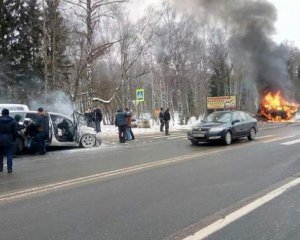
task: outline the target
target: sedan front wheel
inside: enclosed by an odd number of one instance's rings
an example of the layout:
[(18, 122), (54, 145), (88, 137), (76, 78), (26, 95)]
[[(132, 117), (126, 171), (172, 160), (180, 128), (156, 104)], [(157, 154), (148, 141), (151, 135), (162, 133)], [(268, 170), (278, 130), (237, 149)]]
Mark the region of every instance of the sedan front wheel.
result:
[(80, 143), (81, 147), (88, 148), (94, 147), (96, 144), (96, 140), (95, 136), (94, 136), (91, 134), (86, 134), (81, 138)]
[(225, 134), (224, 141), (225, 145), (230, 145), (232, 141), (232, 135), (230, 131), (227, 131)]
[(248, 136), (248, 139), (251, 140), (255, 140), (256, 136), (256, 130), (253, 128), (252, 127)]

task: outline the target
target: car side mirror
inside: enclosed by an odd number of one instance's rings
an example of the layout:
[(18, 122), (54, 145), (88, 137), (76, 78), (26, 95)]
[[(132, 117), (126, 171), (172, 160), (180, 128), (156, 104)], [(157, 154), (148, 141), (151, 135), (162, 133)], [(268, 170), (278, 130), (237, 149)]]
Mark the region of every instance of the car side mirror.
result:
[(233, 124), (237, 123), (241, 121), (237, 119), (232, 121), (232, 125), (235, 125)]

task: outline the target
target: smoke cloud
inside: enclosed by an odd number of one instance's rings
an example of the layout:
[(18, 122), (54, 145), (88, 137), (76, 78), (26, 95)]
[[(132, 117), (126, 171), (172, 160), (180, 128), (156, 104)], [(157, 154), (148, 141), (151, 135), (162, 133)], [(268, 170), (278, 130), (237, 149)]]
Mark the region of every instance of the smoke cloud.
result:
[(45, 111), (50, 112), (54, 112), (63, 114), (67, 116), (70, 116), (73, 112), (75, 108), (72, 103), (70, 99), (64, 92), (60, 91), (55, 91), (50, 93), (49, 92), (47, 96), (42, 95), (42, 99), (37, 99), (31, 100), (29, 104), (29, 108), (32, 110), (38, 109), (38, 107), (43, 107)]
[(275, 31), (274, 25), (277, 19), (277, 12), (275, 6), (266, 1), (260, 0), (173, 0), (176, 7), (182, 11), (191, 14), (200, 21), (219, 22), (226, 25), (231, 30), (231, 36), (229, 42), (232, 54), (244, 59), (247, 64), (249, 74), (248, 78), (254, 80), (260, 93), (266, 90), (274, 91), (279, 90), (283, 91), (287, 90), (291, 87), (288, 78), (286, 67), (286, 63), (288, 59), (288, 50), (283, 46), (278, 46), (271, 38)]

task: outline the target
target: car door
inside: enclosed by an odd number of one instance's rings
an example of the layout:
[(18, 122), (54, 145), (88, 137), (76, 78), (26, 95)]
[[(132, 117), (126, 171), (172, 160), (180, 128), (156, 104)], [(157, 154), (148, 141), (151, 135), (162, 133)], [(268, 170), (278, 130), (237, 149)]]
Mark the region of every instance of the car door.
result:
[(54, 132), (53, 130), (56, 140), (59, 142), (74, 142), (75, 136), (75, 126), (73, 122), (68, 118), (62, 115), (58, 114), (53, 114), (52, 112), (51, 116), (51, 120), (53, 125)]
[(74, 111), (72, 115), (74, 123), (74, 128), (75, 134), (74, 132), (75, 141), (78, 143), (80, 139), (81, 135), (81, 126), (86, 124), (87, 125), (85, 116), (76, 111)]
[(247, 116), (246, 113), (241, 111), (240, 114), (241, 118), (242, 130), (242, 135), (244, 136), (248, 136), (250, 133), (251, 125)]
[(241, 121), (241, 117), (240, 112), (234, 112), (233, 115), (232, 128), (231, 128), (232, 130), (233, 138), (238, 138), (243, 136), (243, 122)]

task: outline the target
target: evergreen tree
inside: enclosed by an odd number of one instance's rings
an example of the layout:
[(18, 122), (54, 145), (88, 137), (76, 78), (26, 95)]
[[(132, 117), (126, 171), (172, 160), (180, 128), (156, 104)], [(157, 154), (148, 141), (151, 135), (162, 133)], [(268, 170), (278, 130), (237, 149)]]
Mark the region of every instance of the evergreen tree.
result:
[(35, 93), (39, 94), (42, 84), (42, 70), (43, 68), (41, 54), (41, 36), (42, 32), (41, 27), (41, 12), (37, 0), (0, 0), (0, 71), (3, 81), (2, 85), (5, 99), (7, 101), (27, 102), (27, 98), (34, 94), (33, 93), (32, 89), (35, 89)]
[[(29, 97), (35, 94), (40, 94), (43, 86), (43, 74), (42, 47), (42, 28), (41, 11), (38, 4), (37, 0), (26, 0), (22, 6), (20, 10), (20, 19), (19, 39), (18, 43), (16, 47), (17, 51), (16, 58), (16, 64), (15, 68), (18, 73), (16, 80), (20, 96), (27, 96)], [(32, 91), (34, 85), (35, 92)]]
[(49, 90), (54, 90), (61, 89), (63, 86), (65, 81), (68, 76), (68, 68), (66, 67), (70, 65), (65, 53), (67, 44), (68, 27), (67, 28), (64, 20), (59, 10), (60, 0), (46, 0), (46, 24), (48, 40), (48, 60)]
[(0, 75), (1, 79), (0, 88), (0, 96), (3, 100), (7, 101), (13, 97), (15, 92), (13, 87), (15, 83), (14, 81), (16, 74), (13, 67), (14, 66), (16, 50), (15, 47), (18, 42), (19, 36), (19, 24), (18, 26), (19, 11), (23, 1), (19, 0), (0, 0)]

